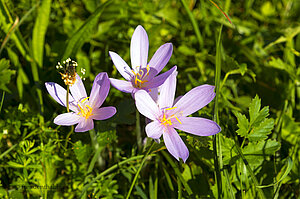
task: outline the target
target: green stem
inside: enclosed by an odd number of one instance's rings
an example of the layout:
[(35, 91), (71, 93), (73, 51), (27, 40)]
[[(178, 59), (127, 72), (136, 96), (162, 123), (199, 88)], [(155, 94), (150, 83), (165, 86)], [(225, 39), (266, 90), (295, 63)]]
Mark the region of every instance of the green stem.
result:
[[(221, 38), (223, 25), (221, 25), (219, 32), (216, 49), (216, 61), (215, 82), (215, 86), (216, 94), (214, 108), (214, 113), (213, 120), (217, 123), (219, 123), (218, 106), (218, 101), (220, 93), (220, 88), (221, 68)], [(214, 152), (214, 157), (215, 173), (216, 177), (215, 178), (217, 182), (218, 194), (218, 198), (222, 198), (222, 192), (223, 194), (222, 185), (222, 176), (221, 172), (223, 168), (222, 154), (222, 150), (220, 140), (220, 135), (218, 134), (214, 136), (213, 146)], [(229, 181), (229, 179), (226, 180)], [(231, 184), (227, 185), (230, 186), (230, 185)]]
[(178, 176), (177, 177), (178, 192), (178, 199), (181, 199), (182, 197), (182, 187), (181, 182)]
[(136, 173), (130, 188), (126, 197), (126, 199), (128, 199), (130, 196), (133, 188), (135, 184), (141, 170), (149, 154), (155, 143), (154, 141), (146, 154), (143, 159), (137, 171), (137, 173)]
[(194, 194), (193, 193), (190, 187), (186, 181), (184, 179), (179, 168), (178, 167), (176, 163), (174, 163), (174, 162), (167, 152), (163, 151), (161, 151), (161, 152), (166, 159), (169, 163), (178, 177), (181, 181), (185, 189), (188, 193), (190, 195)]
[(141, 159), (145, 156), (143, 155), (138, 155), (140, 156), (135, 156), (118, 163), (107, 169), (95, 177), (89, 184), (85, 185), (82, 191), (80, 198), (82, 198), (83, 195), (90, 186), (99, 179), (103, 176), (104, 176), (112, 171), (117, 168), (124, 164), (126, 164), (126, 163), (140, 159)]
[(5, 91), (3, 91), (1, 102), (0, 107), (0, 112), (1, 112), (4, 101), (5, 93)]
[(235, 145), (237, 149), (239, 154), (243, 161), (246, 166), (247, 169), (250, 174), (251, 177), (253, 181), (255, 186), (257, 189), (260, 196), (260, 198), (264, 199), (266, 198), (261, 188), (257, 187), (259, 186), (259, 184), (256, 178), (256, 177), (253, 172), (250, 166), (243, 153), (242, 152), (242, 151), (240, 147), (237, 142), (236, 138), (235, 140), (236, 144)]
[(71, 126), (71, 129), (66, 138), (65, 147), (65, 149), (67, 149), (68, 141), (69, 143), (69, 138), (73, 132), (74, 130), (74, 126)]
[(191, 22), (197, 38), (199, 45), (199, 50), (203, 48), (204, 45), (203, 38), (200, 31), (198, 24), (196, 21), (196, 20), (193, 14), (189, 8), (186, 2), (186, 0), (181, 0), (182, 3), (186, 11)]
[(140, 115), (138, 110), (136, 110), (136, 128), (137, 144), (139, 150), (140, 150), (142, 146), (141, 130), (140, 123)]
[(66, 100), (67, 112), (69, 112), (69, 85), (67, 85), (67, 89)]

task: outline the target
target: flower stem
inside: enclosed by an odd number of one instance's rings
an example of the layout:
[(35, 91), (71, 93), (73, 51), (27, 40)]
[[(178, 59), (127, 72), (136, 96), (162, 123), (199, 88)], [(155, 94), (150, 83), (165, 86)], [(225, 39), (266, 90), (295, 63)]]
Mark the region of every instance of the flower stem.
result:
[(67, 112), (69, 112), (69, 85), (67, 85), (67, 89), (66, 100)]
[(140, 119), (140, 115), (138, 110), (136, 110), (136, 132), (137, 140), (137, 144), (139, 151), (142, 147), (142, 141), (141, 134)]
[(70, 135), (72, 134), (74, 130), (74, 126), (71, 126), (71, 129), (66, 138), (65, 147), (66, 150), (67, 148), (67, 147), (69, 140)]
[(0, 106), (0, 112), (1, 112), (4, 100), (5, 92), (4, 90), (3, 92)]
[(126, 199), (128, 199), (130, 196), (133, 188), (135, 184), (141, 170), (149, 154), (155, 143), (154, 141), (151, 146), (145, 155), (137, 171), (137, 173), (136, 173), (130, 188), (126, 197)]

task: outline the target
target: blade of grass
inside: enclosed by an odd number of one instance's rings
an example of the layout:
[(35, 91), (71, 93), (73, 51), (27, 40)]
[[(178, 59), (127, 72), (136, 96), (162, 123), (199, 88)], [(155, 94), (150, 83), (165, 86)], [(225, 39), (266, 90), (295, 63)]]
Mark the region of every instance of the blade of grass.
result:
[(12, 26), (6, 33), (7, 34), (2, 44), (1, 43), (0, 54), (9, 40), (13, 35), (14, 35), (15, 30), (16, 32), (14, 39), (19, 50), (24, 57), (29, 59), (30, 60), (31, 60), (28, 46), (27, 46), (18, 30), (18, 28), (24, 21), (36, 8), (39, 4), (39, 2), (32, 7), (21, 19), (20, 22), (18, 17), (17, 17), (14, 23), (13, 23), (12, 18), (4, 2), (2, 1), (1, 0), (0, 9), (2, 13), (6, 18), (7, 19), (2, 19), (2, 21), (4, 24), (7, 20), (14, 24)]
[(5, 156), (17, 146), (19, 144), (16, 144), (12, 146), (7, 150), (0, 155), (0, 160)]
[(126, 197), (126, 199), (128, 199), (130, 196), (133, 188), (135, 184), (141, 170), (149, 154), (155, 143), (156, 142), (153, 142), (147, 153), (145, 155), (136, 173), (132, 183), (131, 184), (130, 188)]
[[(221, 68), (221, 38), (223, 25), (221, 25), (219, 32), (218, 39), (217, 37), (216, 54), (216, 60), (215, 81), (215, 86), (216, 96), (215, 96), (214, 113), (213, 120), (217, 123), (219, 123), (218, 108), (218, 101), (220, 92), (220, 88)], [(222, 153), (222, 149), (221, 147), (219, 134), (218, 134), (214, 136), (213, 146), (214, 152), (214, 157), (215, 173), (216, 177), (215, 178), (217, 182), (218, 194), (218, 198), (223, 198), (222, 194), (223, 194), (222, 186), (223, 182), (222, 176), (221, 172), (223, 168)]]
[(5, 92), (6, 91), (3, 91), (2, 96), (0, 107), (0, 112), (1, 114), (2, 107), (4, 102)]
[(85, 22), (73, 35), (69, 40), (65, 49), (64, 56), (63, 54), (62, 60), (65, 60), (71, 56), (75, 57), (76, 52), (79, 50), (84, 43), (87, 38), (91, 35), (92, 29), (97, 25), (97, 21), (100, 16), (104, 10), (104, 8), (113, 2), (114, 1), (107, 1), (99, 6)]
[(193, 195), (191, 194), (193, 193), (190, 187), (186, 181), (184, 179), (181, 173), (179, 168), (178, 167), (171, 158), (165, 151), (161, 151), (161, 152), (166, 159), (169, 163), (182, 183), (184, 187), (189, 195)]
[(33, 30), (32, 43), (32, 51), (33, 57), (37, 63), (37, 65), (41, 68), (43, 65), (43, 57), (45, 36), (47, 29), (49, 21), (50, 12), (51, 8), (51, 0), (43, 0), (38, 10), (38, 14), (35, 23)]
[[(91, 185), (103, 176), (104, 176), (109, 173), (116, 169), (120, 166), (129, 162), (134, 161), (140, 159), (141, 159), (145, 156), (143, 155), (137, 155), (139, 156), (135, 156), (122, 161), (118, 163), (107, 169), (101, 173), (96, 176), (90, 183), (84, 186), (82, 192), (80, 196), (81, 199), (83, 195)], [(155, 154), (151, 154), (149, 155), (153, 155)]]
[(197, 38), (199, 45), (199, 50), (203, 48), (204, 45), (203, 38), (200, 31), (199, 27), (193, 14), (190, 10), (186, 2), (186, 0), (181, 0), (182, 3), (186, 11), (191, 22)]

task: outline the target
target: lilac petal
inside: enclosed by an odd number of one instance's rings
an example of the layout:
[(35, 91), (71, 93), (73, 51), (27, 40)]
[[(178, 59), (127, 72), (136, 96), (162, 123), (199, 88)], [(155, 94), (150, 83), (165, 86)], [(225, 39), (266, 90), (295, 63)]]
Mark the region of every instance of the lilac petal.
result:
[(135, 75), (133, 74), (131, 69), (127, 64), (118, 54), (111, 51), (109, 51), (109, 54), (114, 64), (119, 72), (126, 80), (130, 80), (132, 75), (133, 76)]
[(54, 123), (57, 125), (69, 126), (79, 123), (82, 117), (81, 117), (77, 114), (73, 112), (68, 112), (70, 113), (66, 113), (58, 115), (54, 120)]
[(183, 95), (179, 96), (174, 100), (173, 105), (177, 103), (183, 96), (181, 96)]
[(90, 106), (94, 108), (95, 107), (97, 108), (101, 106), (106, 98), (108, 94), (110, 87), (110, 82), (108, 76), (106, 72), (102, 72), (97, 75), (94, 81), (90, 96), (89, 100), (90, 104)]
[(109, 107), (104, 107), (94, 110), (93, 111), (93, 116), (92, 114), (91, 119), (100, 120), (104, 120), (109, 118), (113, 116), (116, 112), (116, 108), (111, 106)]
[(113, 86), (117, 89), (123, 92), (128, 93), (132, 93), (135, 89), (132, 85), (132, 83), (128, 81), (120, 80), (112, 78), (109, 78), (110, 82), (112, 85)]
[(175, 122), (177, 123), (173, 123), (173, 127), (186, 132), (189, 133), (200, 136), (207, 136), (214, 135), (220, 132), (221, 130), (220, 126), (218, 124), (211, 120), (203, 118), (197, 117), (179, 117), (178, 119), (180, 120), (182, 124)]
[(173, 155), (179, 162), (179, 158), (180, 158), (185, 162), (187, 159), (189, 155), (189, 152), (186, 146), (181, 138), (175, 129), (171, 127), (169, 127), (163, 134), (163, 138), (167, 149), (171, 155)]
[(166, 72), (153, 78), (153, 79), (148, 82), (144, 83), (144, 86), (149, 89), (155, 88), (163, 84), (166, 80), (177, 68), (177, 66), (175, 66)]
[(173, 47), (171, 43), (167, 43), (163, 45), (155, 52), (155, 53), (151, 59), (148, 65), (151, 67), (155, 68), (157, 72), (157, 74), (165, 67), (169, 60), (172, 54), (173, 48)]
[(158, 104), (160, 108), (165, 108), (172, 107), (173, 105), (175, 95), (176, 87), (176, 81), (177, 71), (174, 71), (162, 85), (161, 87), (160, 94), (158, 101)]
[(75, 100), (78, 102), (83, 99), (87, 97), (87, 94), (83, 83), (81, 79), (77, 73), (76, 76), (76, 82), (71, 86), (70, 87), (70, 91)]
[(152, 138), (155, 139), (159, 139), (161, 136), (165, 128), (164, 127), (159, 121), (156, 120), (148, 124), (147, 125), (145, 129), (147, 136)]
[(192, 90), (191, 90), (178, 100), (178, 102), (173, 106), (177, 108), (170, 111), (170, 114), (174, 113), (179, 112), (183, 115), (181, 116), (187, 116), (197, 111), (205, 106), (212, 101), (215, 96), (214, 90), (214, 86), (208, 85), (204, 85), (193, 88)]
[(147, 66), (148, 53), (149, 43), (147, 34), (143, 27), (140, 24), (135, 30), (132, 36), (131, 41), (130, 50), (130, 54), (132, 66), (132, 68), (140, 67), (141, 66), (143, 68)]
[[(48, 92), (52, 97), (52, 98), (56, 101), (61, 105), (66, 107), (66, 90), (64, 88), (57, 84), (52, 82), (46, 82), (45, 85)], [(69, 92), (69, 107), (72, 111), (77, 112), (77, 108), (78, 107), (74, 106), (75, 101), (73, 97), (72, 97)]]
[(158, 87), (156, 88), (152, 88), (150, 92), (149, 93), (149, 94), (154, 101), (157, 102), (158, 100)]
[(134, 96), (136, 105), (139, 112), (146, 117), (152, 120), (156, 120), (161, 114), (161, 112), (157, 105), (150, 96), (145, 90), (140, 90), (136, 92)]
[(80, 122), (78, 124), (75, 129), (75, 132), (83, 132), (88, 131), (94, 128), (94, 124), (93, 120), (89, 118), (89, 119), (82, 118)]

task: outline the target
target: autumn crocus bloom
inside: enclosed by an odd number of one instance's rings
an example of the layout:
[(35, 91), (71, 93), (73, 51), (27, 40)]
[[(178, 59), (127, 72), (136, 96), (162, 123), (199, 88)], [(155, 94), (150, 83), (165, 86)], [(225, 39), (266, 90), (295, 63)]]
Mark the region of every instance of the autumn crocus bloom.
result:
[(123, 92), (135, 94), (134, 93), (139, 90), (146, 90), (147, 92), (151, 89), (159, 86), (164, 83), (164, 82), (173, 71), (176, 70), (176, 66), (164, 73), (160, 75), (156, 76), (165, 66), (168, 62), (172, 54), (173, 47), (171, 43), (167, 43), (163, 45), (157, 50), (152, 58), (149, 63), (147, 63), (148, 57), (148, 53), (149, 43), (147, 34), (143, 27), (139, 25), (135, 30), (133, 34), (131, 39), (130, 54), (131, 59), (132, 69), (128, 66), (126, 62), (117, 54), (111, 51), (109, 53), (112, 60), (114, 64), (119, 72), (126, 80), (121, 80), (110, 78), (110, 82), (114, 87)]
[[(93, 120), (104, 120), (109, 118), (113, 116), (116, 112), (116, 108), (111, 106), (109, 107), (104, 107), (100, 108), (107, 96), (109, 91), (110, 85), (109, 79), (107, 73), (102, 72), (98, 74), (95, 79), (91, 90), (90, 97), (88, 97), (84, 86), (82, 81), (78, 74), (76, 74), (76, 80), (74, 84), (70, 86), (69, 103), (69, 107), (73, 112), (66, 113), (58, 115), (54, 120), (54, 123), (58, 125), (70, 126), (76, 124), (78, 124), (75, 129), (75, 132), (84, 132), (90, 130), (94, 128), (94, 124)], [(46, 82), (45, 85), (50, 95), (61, 105), (66, 107), (66, 90), (58, 84), (51, 82)]]
[(198, 117), (186, 117), (191, 114), (192, 114), (208, 104), (208, 103), (212, 101), (215, 96), (214, 90), (214, 86), (206, 85), (199, 86), (191, 90), (183, 96), (173, 105), (176, 87), (176, 74), (172, 74), (169, 78), (162, 86), (161, 88), (159, 97), (156, 103), (146, 91), (140, 90), (135, 93), (135, 100), (137, 108), (141, 114), (150, 119), (153, 120), (151, 123), (147, 124), (145, 129), (148, 137), (155, 139), (159, 139), (162, 135), (167, 149), (178, 161), (180, 157), (185, 162), (189, 155), (189, 151), (177, 132), (174, 128), (199, 136), (209, 136), (220, 132), (221, 130), (218, 124), (211, 120)]

